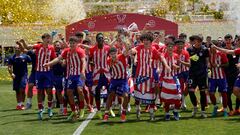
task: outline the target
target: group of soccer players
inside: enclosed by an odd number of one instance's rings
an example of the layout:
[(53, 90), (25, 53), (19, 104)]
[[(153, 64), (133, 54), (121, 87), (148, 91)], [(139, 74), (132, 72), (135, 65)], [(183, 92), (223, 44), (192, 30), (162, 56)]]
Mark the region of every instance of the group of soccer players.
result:
[[(236, 37), (234, 41), (232, 36), (228, 34), (223, 39), (213, 40), (208, 36), (206, 42), (203, 42), (203, 37), (199, 35), (190, 36), (188, 43), (186, 34), (182, 33), (177, 37), (170, 35), (165, 36), (163, 44), (160, 42), (161, 36), (159, 32), (132, 32), (125, 29), (119, 29), (114, 39), (108, 39), (101, 33), (96, 33), (96, 39), (89, 37), (89, 31), (77, 32), (66, 41), (60, 33), (57, 41), (53, 42), (53, 36), (47, 33), (42, 35), (42, 42), (33, 45), (29, 45), (22, 39), (16, 42), (15, 53), (9, 60), (8, 70), (13, 80), (13, 88), (16, 92), (17, 105), (16, 109), (21, 110), (30, 109), (32, 105), (32, 90), (35, 85), (37, 89), (38, 115), (38, 119), (42, 120), (45, 108), (44, 105), (45, 96), (47, 95), (48, 104), (47, 111), (49, 117), (53, 117), (53, 86), (56, 91), (56, 97), (59, 102), (59, 114), (63, 115), (67, 115), (67, 106), (69, 105), (71, 109), (68, 120), (82, 119), (84, 116), (84, 111), (85, 105), (90, 112), (97, 111), (98, 117), (104, 121), (108, 121), (110, 113), (114, 118), (115, 114), (112, 110), (115, 99), (118, 100), (120, 116), (122, 122), (126, 121), (127, 111), (130, 111), (130, 100), (133, 95), (135, 101), (137, 119), (140, 119), (142, 103), (146, 105), (146, 109), (150, 114), (150, 120), (155, 120), (154, 112), (157, 110), (156, 104), (158, 100), (163, 105), (165, 113), (165, 120), (171, 120), (171, 109), (175, 120), (179, 120), (179, 109), (186, 109), (185, 97), (189, 94), (193, 107), (192, 117), (196, 117), (199, 102), (195, 94), (198, 89), (200, 94), (201, 117), (206, 118), (207, 116), (205, 110), (210, 101), (214, 106), (211, 116), (216, 116), (219, 111), (223, 112), (224, 117), (240, 113), (239, 108), (240, 100), (240, 78), (238, 75), (240, 66), (239, 62), (240, 48), (240, 37)], [(216, 89), (220, 93), (222, 108), (218, 108), (215, 95)], [(23, 104), (25, 97), (25, 87), (28, 82), (27, 104), (25, 109)], [(236, 107), (233, 111), (231, 96), (233, 92), (236, 97)], [(32, 62), (32, 71), (28, 78), (27, 64)], [(105, 113), (101, 114), (101, 98), (105, 104)], [(95, 98), (95, 111), (93, 103)], [(226, 110), (229, 106), (229, 112)]]

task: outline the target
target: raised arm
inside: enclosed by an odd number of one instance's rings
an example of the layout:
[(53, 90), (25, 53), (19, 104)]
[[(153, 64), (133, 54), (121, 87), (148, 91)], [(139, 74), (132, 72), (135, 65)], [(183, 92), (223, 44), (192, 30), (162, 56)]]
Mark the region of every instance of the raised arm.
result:
[(24, 39), (22, 39), (19, 41), (23, 46), (23, 48), (28, 50), (33, 49), (33, 45), (27, 45)]
[(220, 51), (227, 54), (235, 54), (234, 50), (231, 50), (218, 47), (216, 45), (212, 45), (211, 47)]

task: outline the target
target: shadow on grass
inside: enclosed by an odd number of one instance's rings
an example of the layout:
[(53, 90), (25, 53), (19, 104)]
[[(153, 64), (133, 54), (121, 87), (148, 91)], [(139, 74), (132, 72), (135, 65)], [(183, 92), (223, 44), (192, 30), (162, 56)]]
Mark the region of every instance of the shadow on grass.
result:
[(0, 110), (0, 112), (8, 112), (17, 111), (19, 110), (13, 109), (6, 109), (4, 110)]

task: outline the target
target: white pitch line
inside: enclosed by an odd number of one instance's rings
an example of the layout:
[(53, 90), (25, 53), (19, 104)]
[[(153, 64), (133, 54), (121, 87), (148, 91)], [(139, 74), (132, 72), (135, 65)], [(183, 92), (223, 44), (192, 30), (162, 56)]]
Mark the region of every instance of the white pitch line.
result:
[(89, 114), (87, 118), (86, 117), (86, 121), (85, 119), (81, 124), (76, 130), (73, 134), (74, 135), (80, 135), (88, 124), (95, 115), (96, 114), (96, 110), (94, 110), (94, 112)]

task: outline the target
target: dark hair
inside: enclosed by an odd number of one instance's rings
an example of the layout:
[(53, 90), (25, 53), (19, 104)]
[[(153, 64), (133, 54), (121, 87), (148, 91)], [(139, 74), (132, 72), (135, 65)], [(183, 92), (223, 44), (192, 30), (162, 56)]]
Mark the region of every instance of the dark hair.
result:
[(69, 38), (69, 42), (78, 42), (78, 40), (76, 36), (72, 36)]
[(181, 33), (180, 32), (179, 37), (182, 37), (187, 38), (187, 35), (185, 33)]
[(161, 33), (157, 31), (153, 33), (159, 35)]
[(175, 41), (176, 37), (172, 35), (168, 35), (166, 36), (165, 37), (165, 38), (169, 38), (172, 39), (173, 43)]
[(47, 33), (44, 33), (41, 38), (44, 39), (48, 37), (51, 37), (51, 35)]
[(174, 43), (177, 44), (184, 44), (186, 42), (184, 40), (180, 39), (176, 39)]
[(82, 44), (83, 42), (83, 44), (90, 43), (91, 43), (91, 40), (87, 38), (88, 39), (83, 40)]
[(82, 38), (83, 37), (83, 33), (81, 32), (76, 32), (75, 35), (77, 37), (81, 37)]
[(96, 39), (101, 35), (103, 36), (103, 33), (98, 33), (97, 32)]
[(174, 44), (176, 43), (169, 41), (171, 42), (167, 42), (166, 45), (167, 46), (171, 45), (172, 46), (176, 45)]
[(232, 39), (233, 38), (231, 34), (228, 34), (224, 36), (224, 39)]
[(213, 38), (211, 36), (207, 36), (206, 38)]
[(201, 38), (200, 35), (194, 35), (190, 37), (193, 39), (191, 41), (197, 40), (202, 42), (203, 40), (202, 36)]
[(117, 49), (115, 47), (111, 47), (109, 51), (109, 53), (116, 52), (117, 52)]
[(144, 33), (140, 36), (140, 40), (143, 41), (145, 39), (146, 39), (152, 42), (153, 40), (153, 34), (149, 33)]

